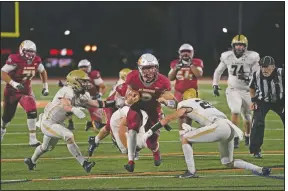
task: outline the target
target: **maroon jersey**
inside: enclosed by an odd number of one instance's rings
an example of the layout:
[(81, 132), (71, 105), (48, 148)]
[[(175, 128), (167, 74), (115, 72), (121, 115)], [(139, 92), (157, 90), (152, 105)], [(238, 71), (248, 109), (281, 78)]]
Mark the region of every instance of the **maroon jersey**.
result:
[(31, 93), (31, 80), (35, 75), (37, 71), (38, 67), (41, 63), (41, 57), (37, 56), (29, 63), (19, 54), (10, 54), (6, 62), (7, 65), (11, 65), (16, 66), (14, 70), (8, 73), (8, 74), (11, 78), (13, 80), (16, 82), (23, 84), (24, 88), (25, 89), (18, 90), (14, 89), (10, 84), (6, 84), (6, 87), (8, 91), (20, 93), (29, 94)]
[[(184, 93), (187, 89), (191, 88), (198, 89), (198, 81), (196, 76), (194, 76), (190, 68), (190, 66), (185, 66), (187, 67), (183, 67), (177, 72), (176, 77), (175, 90), (179, 92)], [(196, 67), (200, 67), (202, 68), (204, 67), (203, 62), (201, 59), (194, 58), (193, 57), (192, 62)], [(176, 65), (178, 64), (179, 60), (173, 60), (170, 65), (171, 70), (172, 69), (175, 69)]]
[(90, 95), (93, 96), (94, 96), (99, 93), (99, 86), (95, 84), (94, 80), (96, 80), (100, 78), (101, 78), (100, 72), (96, 70), (92, 70), (92, 71), (88, 73), (88, 75), (93, 86), (92, 89), (89, 90)]
[(130, 86), (133, 90), (135, 90), (139, 91), (140, 95), (140, 101), (136, 103), (136, 105), (137, 109), (141, 109), (147, 112), (148, 114), (152, 112), (152, 113), (157, 112), (157, 114), (161, 114), (161, 105), (157, 100), (164, 92), (165, 91), (170, 91), (171, 87), (169, 79), (165, 76), (159, 73), (157, 78), (152, 84), (146, 85), (141, 79), (141, 78), (140, 74), (138, 70), (132, 70), (127, 76), (126, 81), (125, 83)]

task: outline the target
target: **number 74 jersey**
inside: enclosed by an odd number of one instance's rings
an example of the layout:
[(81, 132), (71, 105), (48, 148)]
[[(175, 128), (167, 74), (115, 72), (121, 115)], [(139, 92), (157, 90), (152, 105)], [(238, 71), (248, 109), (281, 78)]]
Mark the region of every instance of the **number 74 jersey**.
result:
[(225, 70), (226, 69), (228, 69), (228, 86), (232, 88), (243, 90), (249, 90), (249, 82), (252, 76), (253, 72), (260, 68), (258, 63), (260, 59), (259, 55), (257, 52), (251, 51), (245, 51), (243, 55), (239, 58), (236, 57), (233, 51), (227, 51), (223, 53), (222, 54), (220, 60), (221, 61), (214, 73), (213, 81), (213, 85), (218, 85), (218, 83), (222, 74)]
[(190, 99), (184, 100), (178, 103), (177, 108), (177, 110), (183, 108), (191, 109), (192, 111), (188, 113), (187, 112), (187, 117), (188, 117), (194, 121), (195, 121), (201, 125), (201, 127), (209, 125), (217, 118), (222, 118), (226, 119), (227, 118), (225, 114), (214, 107), (213, 105), (206, 101), (202, 100), (198, 98), (192, 98)]

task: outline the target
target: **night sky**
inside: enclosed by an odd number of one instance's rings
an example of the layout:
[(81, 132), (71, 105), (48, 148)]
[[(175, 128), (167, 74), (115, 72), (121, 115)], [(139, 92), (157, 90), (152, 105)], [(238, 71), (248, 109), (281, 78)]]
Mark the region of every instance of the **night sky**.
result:
[[(160, 59), (160, 71), (168, 74), (170, 61), (177, 56), (177, 50), (181, 44), (186, 42), (191, 43), (195, 50), (195, 56), (204, 60), (205, 69), (204, 75), (210, 76), (218, 64), (220, 54), (229, 48), (232, 39), (238, 32), (238, 8), (239, 2), (20, 2), (20, 38), (13, 39), (7, 38), (1, 40), (2, 48), (10, 48), (15, 52), (22, 40), (29, 39), (36, 43), (39, 54), (44, 58), (49, 57), (49, 48), (72, 48), (75, 53), (73, 57), (76, 61), (85, 57), (93, 61), (94, 68), (102, 70), (105, 76), (113, 76), (124, 66), (121, 62), (122, 57), (128, 58), (128, 67), (135, 67), (135, 63), (141, 54), (149, 49)], [(249, 40), (249, 49), (256, 50), (261, 56), (272, 55), (281, 66), (284, 61), (284, 21), (285, 9), (284, 2), (243, 2), (242, 32)], [(14, 31), (13, 4), (9, 2), (1, 2), (1, 31)], [(87, 44), (95, 44), (99, 47), (96, 53), (85, 53), (83, 47)], [(115, 71), (108, 70), (106, 62), (115, 67)], [(72, 32), (69, 36), (64, 36), (64, 31), (68, 29)], [(221, 32), (224, 27), (228, 29), (228, 33)], [(279, 23), (279, 29), (274, 25)], [(33, 32), (29, 28), (34, 28)]]

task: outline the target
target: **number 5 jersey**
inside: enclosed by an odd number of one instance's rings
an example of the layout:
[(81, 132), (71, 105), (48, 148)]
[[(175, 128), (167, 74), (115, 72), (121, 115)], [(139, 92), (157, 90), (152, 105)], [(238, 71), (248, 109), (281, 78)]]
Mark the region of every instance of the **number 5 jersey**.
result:
[(260, 58), (258, 53), (253, 51), (245, 51), (243, 55), (239, 58), (236, 57), (233, 51), (227, 51), (223, 53), (222, 54), (220, 60), (221, 61), (214, 73), (213, 81), (213, 85), (218, 85), (218, 83), (222, 74), (225, 70), (227, 67), (228, 71), (228, 87), (243, 90), (249, 90), (249, 82), (252, 76), (253, 72), (257, 70), (259, 67), (258, 61), (259, 63)]

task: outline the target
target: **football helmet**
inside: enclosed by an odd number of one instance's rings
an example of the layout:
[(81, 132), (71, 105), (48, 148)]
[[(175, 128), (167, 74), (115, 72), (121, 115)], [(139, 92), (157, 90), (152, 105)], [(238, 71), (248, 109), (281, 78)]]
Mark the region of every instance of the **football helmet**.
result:
[(185, 100), (193, 98), (197, 98), (198, 96), (197, 95), (197, 91), (193, 88), (191, 88), (187, 90), (183, 93), (182, 100)]
[(138, 61), (138, 66), (139, 72), (141, 76), (143, 81), (148, 84), (153, 82), (157, 77), (158, 75), (159, 65), (158, 61), (155, 56), (149, 53), (146, 53), (141, 56)]
[(20, 44), (19, 48), (19, 52), (21, 56), (30, 61), (31, 61), (36, 57), (36, 53), (37, 49), (36, 48), (36, 44), (30, 40), (25, 40)]
[(180, 60), (182, 60), (182, 61), (184, 65), (188, 65), (191, 64), (191, 61), (194, 55), (194, 51), (193, 47), (189, 44), (185, 44), (181, 45), (178, 51)]
[(125, 81), (127, 76), (131, 71), (131, 69), (127, 68), (122, 69), (119, 73), (119, 79), (123, 79), (121, 80)]
[[(236, 35), (232, 40), (231, 45), (235, 55), (238, 57), (241, 57), (246, 50), (247, 50), (248, 46), (248, 39), (243, 35)], [(238, 46), (239, 45), (241, 46)]]
[(75, 92), (79, 93), (90, 89), (92, 88), (92, 83), (91, 85), (90, 79), (86, 72), (85, 72), (82, 70), (73, 70), (67, 75), (66, 79), (67, 85), (71, 86)]
[(83, 68), (87, 68), (87, 71), (86, 69), (87, 73), (91, 72), (91, 65), (90, 61), (86, 60), (88, 59), (83, 59), (79, 61), (81, 62), (78, 63), (78, 67), (79, 69)]

